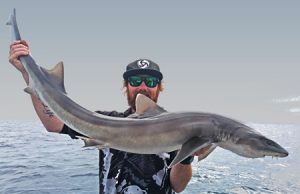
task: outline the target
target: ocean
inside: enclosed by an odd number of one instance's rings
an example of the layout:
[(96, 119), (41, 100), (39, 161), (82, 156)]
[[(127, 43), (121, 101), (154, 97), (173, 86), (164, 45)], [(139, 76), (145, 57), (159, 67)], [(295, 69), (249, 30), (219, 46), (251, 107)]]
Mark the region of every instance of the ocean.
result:
[[(5, 121), (1, 120), (0, 125), (0, 194), (24, 193), (37, 194), (52, 193), (59, 194), (74, 193), (87, 194), (98, 193), (98, 150), (94, 148), (82, 148), (83, 144), (80, 140), (72, 140), (69, 136), (52, 133), (47, 132), (39, 121)], [(183, 194), (222, 193), (290, 193), (300, 193), (300, 125), (286, 124), (272, 124), (248, 123), (249, 126), (253, 127), (268, 137), (279, 143), (289, 151), (289, 156), (285, 158), (266, 158), (252, 159), (241, 157), (221, 148), (218, 148), (204, 160), (199, 162), (193, 161), (193, 177)]]

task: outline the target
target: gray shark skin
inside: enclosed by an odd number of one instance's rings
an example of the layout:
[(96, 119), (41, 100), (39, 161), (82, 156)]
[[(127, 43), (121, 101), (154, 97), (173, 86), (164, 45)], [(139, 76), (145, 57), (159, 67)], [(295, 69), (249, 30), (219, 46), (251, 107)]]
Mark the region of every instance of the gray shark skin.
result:
[[(102, 115), (88, 110), (82, 107), (73, 101), (67, 96), (64, 85), (63, 76), (63, 66), (62, 61), (51, 70), (47, 70), (37, 65), (31, 55), (26, 56), (21, 56), (20, 59), (29, 75), (29, 87), (24, 91), (35, 95), (53, 111), (58, 118), (78, 132), (86, 137), (78, 137), (85, 141), (85, 146), (95, 146), (99, 148), (108, 147), (123, 151), (141, 154), (155, 154), (179, 150), (178, 154), (172, 162), (169, 167), (171, 167), (178, 163), (199, 149), (211, 146), (209, 150), (198, 158), (200, 160), (206, 157), (218, 146), (245, 157), (256, 158), (267, 156), (278, 157), (284, 157), (288, 156), (288, 152), (277, 143), (267, 138), (255, 130), (237, 121), (220, 115), (207, 113), (195, 112), (187, 112), (169, 113), (148, 98), (139, 93), (136, 99), (136, 105), (137, 109), (136, 113), (127, 118), (118, 118)], [(15, 9), (6, 24), (11, 26), (13, 40), (21, 40), (16, 20)]]

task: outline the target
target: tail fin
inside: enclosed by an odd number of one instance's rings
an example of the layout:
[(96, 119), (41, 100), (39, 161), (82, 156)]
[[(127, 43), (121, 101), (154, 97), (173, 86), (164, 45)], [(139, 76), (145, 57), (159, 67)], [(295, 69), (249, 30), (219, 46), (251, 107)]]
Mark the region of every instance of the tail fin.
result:
[(8, 21), (7, 21), (6, 25), (12, 25), (13, 21), (12, 23), (13, 17), (16, 18), (16, 9), (14, 8), (12, 13), (9, 17)]
[(21, 40), (21, 38), (17, 24), (16, 19), (16, 9), (14, 8), (12, 13), (9, 18), (8, 22), (6, 24), (11, 26), (12, 40), (13, 41), (17, 40)]

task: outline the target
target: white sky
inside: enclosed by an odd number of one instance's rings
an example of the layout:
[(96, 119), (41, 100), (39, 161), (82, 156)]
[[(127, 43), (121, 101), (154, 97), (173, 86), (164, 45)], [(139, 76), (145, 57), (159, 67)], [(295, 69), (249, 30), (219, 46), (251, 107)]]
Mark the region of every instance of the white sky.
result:
[(37, 119), (28, 96), (22, 91), (25, 86), (20, 74), (8, 63), (8, 47), (11, 39), (9, 28), (5, 23), (13, 7), (17, 7), (17, 18), (22, 37), (29, 42), (32, 54), (37, 62), (44, 67), (49, 68), (62, 59), (65, 64), (65, 86), (70, 97), (83, 106), (91, 110), (125, 110), (127, 106), (126, 98), (122, 94), (122, 74), (127, 64), (139, 58), (148, 58), (160, 64), (164, 75), (165, 89), (158, 103), (170, 111), (207, 111), (222, 114), (246, 122), (300, 123), (300, 101), (285, 100), (296, 98), (300, 96), (300, 22), (300, 1), (255, 0), (251, 1), (168, 1), (121, 1), (117, 3), (112, 1), (74, 1), (70, 4), (65, 1), (2, 1), (0, 9), (0, 51), (1, 69), (0, 73), (1, 93), (1, 104), (0, 119)]

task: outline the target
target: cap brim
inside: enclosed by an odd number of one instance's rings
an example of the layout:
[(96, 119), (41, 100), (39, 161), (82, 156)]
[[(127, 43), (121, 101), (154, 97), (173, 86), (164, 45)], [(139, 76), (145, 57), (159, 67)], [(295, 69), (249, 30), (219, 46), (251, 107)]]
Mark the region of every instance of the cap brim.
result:
[(150, 75), (157, 77), (161, 80), (163, 79), (163, 76), (161, 72), (155, 70), (149, 69), (133, 69), (128, 71), (126, 71), (123, 75), (123, 77), (126, 81), (128, 78), (128, 77), (139, 74), (143, 74)]

